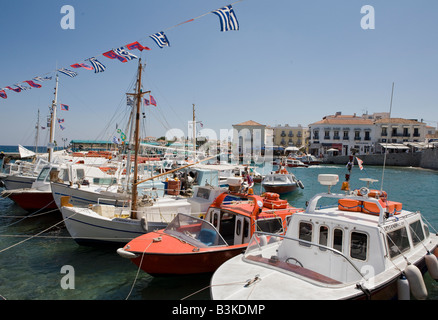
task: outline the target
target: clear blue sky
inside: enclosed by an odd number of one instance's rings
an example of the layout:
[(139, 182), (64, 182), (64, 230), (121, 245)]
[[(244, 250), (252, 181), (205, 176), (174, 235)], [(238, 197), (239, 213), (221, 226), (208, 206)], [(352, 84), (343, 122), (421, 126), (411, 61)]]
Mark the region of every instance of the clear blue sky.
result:
[[(219, 129), (230, 129), (231, 125), (250, 120), (273, 126), (278, 124), (307, 125), (339, 110), (346, 114), (389, 111), (392, 81), (395, 85), (392, 115), (396, 117), (423, 119), (434, 126), (438, 120), (438, 98), (437, 81), (438, 59), (437, 20), (438, 2), (434, 0), (388, 0), (382, 1), (332, 0), (295, 1), (291, 0), (245, 0), (233, 6), (240, 25), (240, 31), (220, 32), (219, 18), (213, 13), (165, 32), (172, 46), (161, 49), (147, 36), (232, 3), (221, 0), (137, 0), (121, 1), (105, 0), (24, 1), (3, 1), (0, 13), (0, 26), (2, 37), (0, 88), (12, 85), (95, 56), (107, 67), (106, 72), (98, 74), (82, 69), (75, 79), (60, 75), (59, 102), (70, 105), (71, 111), (58, 111), (58, 116), (65, 119), (64, 131), (57, 129), (57, 144), (62, 144), (61, 139), (111, 139), (115, 132), (116, 124), (125, 126), (127, 113), (125, 93), (132, 88), (137, 68), (137, 61), (123, 63), (103, 57), (102, 53), (138, 40), (152, 51), (132, 51), (147, 63), (144, 78), (144, 88), (151, 91), (159, 105), (146, 110), (146, 135), (161, 136), (170, 128), (178, 128), (187, 132), (187, 122), (192, 118), (192, 104), (196, 105), (198, 119), (219, 134)], [(33, 145), (34, 127), (39, 108), (43, 126), (53, 94), (54, 81), (42, 83), (44, 87), (17, 93), (7, 90), (8, 100), (0, 99), (0, 144), (16, 144)], [(75, 30), (63, 30), (59, 24), (63, 16), (60, 12), (63, 5), (72, 5), (75, 9)], [(375, 30), (362, 30), (360, 23), (363, 16), (360, 11), (363, 5), (372, 5), (375, 10)], [(40, 145), (48, 135), (42, 131)]]

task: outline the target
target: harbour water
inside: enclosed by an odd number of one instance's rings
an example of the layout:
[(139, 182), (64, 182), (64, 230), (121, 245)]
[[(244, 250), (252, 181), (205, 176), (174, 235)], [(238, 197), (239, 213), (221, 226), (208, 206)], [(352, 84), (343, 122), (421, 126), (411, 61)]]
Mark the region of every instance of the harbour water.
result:
[[(184, 298), (200, 300), (210, 299), (208, 286), (212, 275), (202, 275), (155, 278), (141, 271), (129, 261), (118, 256), (114, 247), (86, 247), (77, 245), (70, 237), (62, 223), (56, 224), (62, 220), (60, 213), (52, 213), (25, 218), (25, 212), (8, 199), (0, 199), (0, 295), (5, 299), (14, 300), (179, 300)], [(384, 172), (383, 188), (393, 201), (401, 202), (407, 210), (420, 211), (432, 226), (431, 232), (438, 230), (438, 214), (435, 203), (438, 192), (438, 171), (413, 168), (387, 167)], [(295, 207), (304, 207), (306, 202), (316, 193), (326, 191), (326, 187), (320, 186), (317, 180), (318, 174), (327, 173), (338, 174), (340, 178), (339, 184), (332, 188), (332, 192), (339, 192), (346, 170), (344, 165), (320, 165), (307, 168), (289, 168), (303, 183), (305, 187), (285, 197)], [(383, 168), (364, 165), (365, 169), (361, 170), (356, 166), (352, 170), (351, 185), (355, 189), (365, 185), (358, 178), (373, 178), (379, 180), (372, 188), (380, 189)], [(438, 300), (438, 284), (426, 274), (426, 284), (430, 300)], [(74, 282), (69, 282), (70, 288), (66, 288), (66, 276), (73, 273), (62, 271), (65, 266), (74, 271)], [(255, 192), (260, 193), (261, 189), (260, 185), (256, 185)], [(54, 225), (56, 226), (46, 231), (41, 232)]]

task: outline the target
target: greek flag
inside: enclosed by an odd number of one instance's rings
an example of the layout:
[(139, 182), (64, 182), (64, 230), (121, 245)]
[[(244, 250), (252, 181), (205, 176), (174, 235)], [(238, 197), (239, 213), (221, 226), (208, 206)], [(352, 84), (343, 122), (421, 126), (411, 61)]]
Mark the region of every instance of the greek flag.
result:
[(88, 59), (88, 61), (92, 64), (95, 73), (104, 72), (106, 68), (105, 65), (104, 65), (94, 57)]
[(219, 17), (221, 26), (221, 30), (222, 32), (232, 30), (239, 30), (239, 24), (231, 5), (222, 8), (211, 12), (215, 14)]
[(78, 75), (78, 73), (72, 71), (67, 69), (62, 68), (60, 69), (56, 70), (70, 77), (74, 77)]
[[(124, 47), (119, 47), (121, 48), (114, 49), (113, 52), (119, 56), (126, 59), (128, 61), (135, 59), (137, 59), (137, 56), (127, 51)], [(126, 62), (125, 60), (124, 62)]]
[(170, 44), (166, 36), (163, 31), (156, 33), (150, 36), (150, 38), (152, 38), (160, 48), (163, 48), (165, 46), (170, 46)]

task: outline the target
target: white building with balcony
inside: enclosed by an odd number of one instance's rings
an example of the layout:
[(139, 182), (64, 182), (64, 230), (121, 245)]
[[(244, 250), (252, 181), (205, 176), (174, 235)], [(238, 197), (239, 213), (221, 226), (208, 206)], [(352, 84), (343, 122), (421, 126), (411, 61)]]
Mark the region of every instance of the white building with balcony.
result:
[(374, 142), (375, 128), (373, 120), (353, 115), (342, 115), (339, 111), (335, 115), (325, 116), (322, 120), (309, 125), (310, 137), (309, 148), (309, 152), (314, 155), (318, 156), (322, 154), (326, 154), (331, 151), (336, 150), (338, 155), (349, 155), (353, 153), (358, 154), (366, 154), (374, 152)]

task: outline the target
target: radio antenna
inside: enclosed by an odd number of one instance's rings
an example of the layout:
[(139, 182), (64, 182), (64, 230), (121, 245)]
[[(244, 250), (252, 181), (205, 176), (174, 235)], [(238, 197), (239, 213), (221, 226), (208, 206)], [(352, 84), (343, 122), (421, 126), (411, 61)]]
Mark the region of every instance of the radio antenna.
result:
[[(387, 141), (384, 155), (384, 159), (383, 166), (381, 184), (381, 189), (379, 190), (383, 191), (384, 175), (385, 168), (386, 164), (386, 160), (388, 147), (388, 141)], [(394, 81), (392, 84), (392, 88), (390, 104), (389, 117), (389, 125), (391, 120), (392, 105), (393, 101), (394, 85)]]

